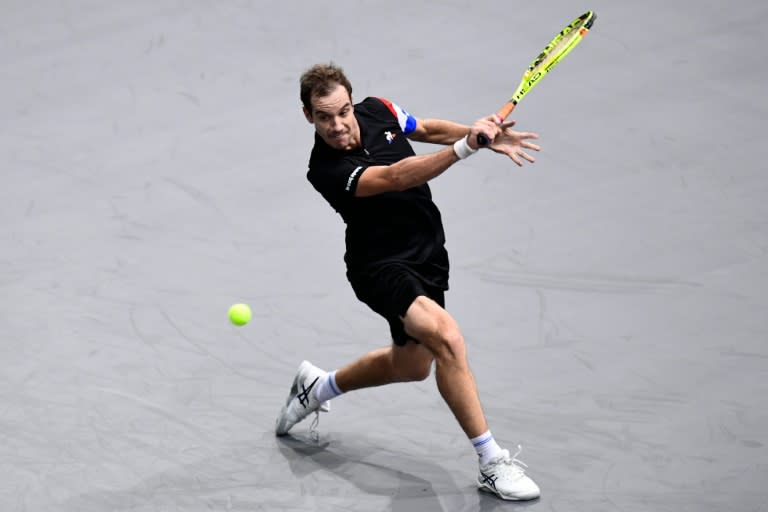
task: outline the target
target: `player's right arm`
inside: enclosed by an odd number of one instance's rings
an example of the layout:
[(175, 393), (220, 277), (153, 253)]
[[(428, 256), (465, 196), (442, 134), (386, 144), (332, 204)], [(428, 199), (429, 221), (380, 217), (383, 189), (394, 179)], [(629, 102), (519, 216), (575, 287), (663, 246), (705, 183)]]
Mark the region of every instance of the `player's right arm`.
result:
[[(384, 166), (369, 166), (360, 177), (355, 190), (355, 197), (365, 197), (393, 191), (402, 191), (425, 183), (439, 175), (460, 159), (451, 146), (432, 153), (408, 157), (393, 164)], [(468, 137), (467, 142), (472, 149), (478, 149), (477, 142), (477, 135), (481, 133), (493, 139), (500, 133), (500, 127), (496, 124), (494, 116), (488, 116), (477, 121), (466, 131), (462, 130)]]

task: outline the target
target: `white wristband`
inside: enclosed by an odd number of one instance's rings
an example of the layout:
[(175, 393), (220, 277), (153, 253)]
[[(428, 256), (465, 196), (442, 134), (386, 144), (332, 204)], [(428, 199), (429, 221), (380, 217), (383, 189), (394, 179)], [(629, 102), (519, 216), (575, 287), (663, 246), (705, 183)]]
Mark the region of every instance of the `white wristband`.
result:
[(454, 143), (453, 149), (458, 158), (463, 160), (464, 159), (478, 151), (477, 149), (472, 149), (469, 145), (467, 140), (468, 136), (465, 136)]

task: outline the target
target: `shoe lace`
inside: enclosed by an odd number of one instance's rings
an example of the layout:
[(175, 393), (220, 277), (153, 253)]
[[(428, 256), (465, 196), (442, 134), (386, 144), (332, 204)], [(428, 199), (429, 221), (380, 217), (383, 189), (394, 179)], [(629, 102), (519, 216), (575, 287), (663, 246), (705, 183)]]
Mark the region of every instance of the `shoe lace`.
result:
[(528, 466), (524, 462), (517, 458), (522, 451), (522, 445), (517, 445), (517, 451), (510, 458), (508, 450), (504, 450), (503, 456), (498, 461), (499, 464), (503, 466), (506, 470), (505, 472), (512, 476), (518, 477), (523, 476)]
[(528, 467), (524, 462), (516, 458), (522, 451), (522, 446), (518, 444), (517, 449), (517, 450), (510, 460), (513, 464), (520, 466), (523, 471)]

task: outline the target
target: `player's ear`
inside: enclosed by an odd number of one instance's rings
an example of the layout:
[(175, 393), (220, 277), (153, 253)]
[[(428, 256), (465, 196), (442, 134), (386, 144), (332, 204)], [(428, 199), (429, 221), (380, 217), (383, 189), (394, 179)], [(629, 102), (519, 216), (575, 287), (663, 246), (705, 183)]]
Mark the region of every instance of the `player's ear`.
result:
[(305, 117), (310, 124), (312, 124), (314, 123), (312, 115), (307, 109), (306, 107), (302, 107), (303, 112), (305, 116)]

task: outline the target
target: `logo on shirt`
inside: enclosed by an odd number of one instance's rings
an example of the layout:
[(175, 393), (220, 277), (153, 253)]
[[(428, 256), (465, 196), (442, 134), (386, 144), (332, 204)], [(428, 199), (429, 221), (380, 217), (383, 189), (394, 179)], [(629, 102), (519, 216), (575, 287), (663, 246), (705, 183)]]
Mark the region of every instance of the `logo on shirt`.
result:
[(396, 136), (396, 133), (394, 133), (390, 131), (386, 131), (385, 134), (388, 145), (393, 143)]
[(363, 166), (358, 166), (351, 174), (348, 179), (346, 185), (345, 190), (350, 192), (351, 186), (356, 175), (361, 171), (362, 167)]

